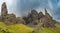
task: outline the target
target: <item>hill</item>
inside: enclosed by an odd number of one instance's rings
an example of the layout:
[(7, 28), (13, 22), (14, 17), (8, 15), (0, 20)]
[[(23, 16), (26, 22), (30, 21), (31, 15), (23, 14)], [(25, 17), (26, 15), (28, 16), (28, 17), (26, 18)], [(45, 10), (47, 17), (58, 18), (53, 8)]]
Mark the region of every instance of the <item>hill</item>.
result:
[(33, 31), (33, 28), (31, 28), (22, 24), (20, 24), (10, 25), (8, 26), (1, 22), (0, 23), (0, 33), (28, 33)]
[(39, 26), (35, 28), (35, 30), (31, 33), (60, 33), (60, 23), (56, 23), (55, 26), (57, 26), (53, 28), (49, 27), (48, 28), (46, 27)]
[(48, 27), (50, 28), (40, 26), (35, 28), (32, 28), (25, 25), (21, 24), (10, 25), (8, 26), (1, 22), (0, 23), (0, 33), (60, 33), (60, 24), (56, 23), (55, 26), (56, 24), (56, 28), (54, 28)]

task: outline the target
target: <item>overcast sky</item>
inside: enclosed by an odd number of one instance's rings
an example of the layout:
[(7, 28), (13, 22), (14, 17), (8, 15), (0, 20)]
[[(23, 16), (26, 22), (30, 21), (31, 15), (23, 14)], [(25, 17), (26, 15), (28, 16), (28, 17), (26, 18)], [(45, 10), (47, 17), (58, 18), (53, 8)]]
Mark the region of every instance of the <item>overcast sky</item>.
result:
[(8, 10), (9, 13), (13, 13), (17, 15), (17, 16), (21, 16), (27, 14), (28, 14), (28, 11), (29, 13), (32, 9), (36, 9), (39, 13), (41, 10), (44, 14), (44, 8), (47, 8), (49, 13), (55, 20), (60, 21), (60, 0), (0, 0), (0, 13), (1, 11), (1, 6), (3, 2), (6, 2)]

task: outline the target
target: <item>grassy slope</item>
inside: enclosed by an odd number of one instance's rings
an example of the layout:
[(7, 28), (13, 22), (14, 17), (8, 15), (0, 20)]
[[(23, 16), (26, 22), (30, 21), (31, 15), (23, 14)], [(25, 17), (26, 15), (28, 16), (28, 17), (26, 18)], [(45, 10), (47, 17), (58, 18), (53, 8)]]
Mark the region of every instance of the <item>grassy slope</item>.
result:
[(32, 31), (33, 29), (24, 25), (20, 24), (13, 25), (7, 26), (1, 22), (0, 23), (0, 33), (10, 32), (13, 33), (28, 33)]
[(56, 24), (56, 28), (52, 29), (54, 28), (41, 28), (43, 29), (38, 32), (39, 33), (60, 33), (60, 24)]
[[(31, 33), (33, 30), (34, 29), (21, 24), (19, 24), (7, 26), (1, 22), (0, 23), (0, 33), (4, 33), (8, 32), (15, 33)], [(42, 30), (36, 32), (39, 33), (60, 33), (60, 24), (56, 24), (56, 28), (55, 29), (51, 28), (39, 28)]]

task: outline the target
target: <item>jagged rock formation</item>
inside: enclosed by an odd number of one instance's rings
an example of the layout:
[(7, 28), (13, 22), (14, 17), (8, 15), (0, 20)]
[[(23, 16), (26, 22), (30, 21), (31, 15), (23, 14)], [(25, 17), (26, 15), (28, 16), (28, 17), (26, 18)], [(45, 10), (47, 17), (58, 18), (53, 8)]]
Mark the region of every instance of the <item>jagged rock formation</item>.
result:
[[(11, 13), (13, 14), (8, 14), (6, 3), (5, 2), (3, 3), (1, 9), (2, 7), (1, 12), (0, 20), (1, 20), (7, 25), (15, 24), (20, 23), (24, 24), (25, 23), (22, 18), (16, 18), (15, 14)], [(19, 22), (19, 20), (20, 20), (20, 21)]]
[(16, 22), (16, 16), (13, 14), (8, 14), (6, 3), (4, 2), (2, 5), (1, 14), (2, 20), (4, 23), (9, 25), (10, 24), (15, 24)]
[(41, 23), (43, 27), (55, 27), (53, 19), (49, 14), (45, 8), (45, 15), (41, 12), (38, 13), (36, 10), (32, 10), (31, 13), (29, 13), (27, 17), (25, 19), (28, 25), (32, 27), (37, 27), (35, 26)]
[(44, 17), (40, 19), (40, 23), (42, 23), (42, 26), (45, 27), (55, 27), (54, 22), (52, 18), (49, 14), (45, 8), (45, 16)]
[(41, 18), (45, 15), (41, 12), (39, 12), (38, 17), (39, 20)]
[(33, 9), (29, 15), (28, 14), (28, 19), (27, 19), (29, 23), (27, 24), (29, 25), (33, 27), (33, 26), (38, 24), (38, 12), (37, 11)]
[(52, 18), (49, 13), (48, 13), (46, 9), (45, 10), (45, 16), (50, 19), (52, 19)]

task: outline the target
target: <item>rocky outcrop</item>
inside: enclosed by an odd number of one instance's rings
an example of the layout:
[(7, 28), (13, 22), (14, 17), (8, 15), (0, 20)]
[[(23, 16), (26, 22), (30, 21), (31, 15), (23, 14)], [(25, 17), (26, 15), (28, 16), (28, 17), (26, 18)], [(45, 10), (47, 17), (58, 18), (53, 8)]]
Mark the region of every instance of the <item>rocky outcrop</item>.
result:
[(11, 24), (15, 24), (16, 22), (16, 16), (13, 14), (8, 14), (6, 3), (4, 2), (2, 5), (1, 13), (1, 17), (3, 22), (8, 25)]
[(45, 8), (45, 15), (41, 12), (38, 13), (36, 10), (32, 10), (31, 13), (29, 13), (27, 17), (26, 16), (24, 20), (27, 20), (25, 21), (29, 24), (26, 24), (32, 27), (36, 27), (36, 25), (40, 24), (44, 27), (55, 27), (53, 19), (49, 14)]
[(52, 18), (49, 13), (48, 13), (46, 9), (45, 10), (45, 16), (50, 19), (52, 20)]
[(45, 16), (44, 16), (40, 19), (40, 23), (41, 23), (43, 27), (55, 27), (55, 26), (54, 22), (52, 18), (49, 14), (45, 8)]
[(13, 14), (8, 14), (6, 17), (6, 18), (4, 22), (6, 24), (10, 25), (11, 24), (15, 24), (16, 22), (16, 16)]
[(39, 20), (41, 18), (45, 16), (44, 15), (42, 12), (39, 12), (38, 17)]
[(16, 23), (19, 24), (26, 24), (23, 18), (21, 17), (17, 17), (16, 19)]
[(45, 16), (44, 17), (40, 19), (40, 23), (41, 23), (43, 27), (55, 27), (55, 26), (52, 20), (51, 20)]
[(3, 22), (4, 23), (7, 25), (15, 24), (20, 23), (25, 24), (25, 21), (21, 18), (17, 17), (19, 18), (16, 18), (15, 14), (11, 13), (13, 14), (8, 14), (6, 3), (4, 2), (2, 5), (1, 14), (1, 18), (0, 18)]
[(27, 19), (29, 23), (27, 24), (31, 26), (37, 25), (38, 21), (38, 12), (37, 11), (33, 9), (29, 15), (28, 13), (28, 19)]
[(2, 7), (1, 12), (1, 13), (2, 21), (6, 20), (5, 19), (5, 17), (7, 14), (8, 13), (6, 3), (5, 2), (3, 3), (1, 9)]

